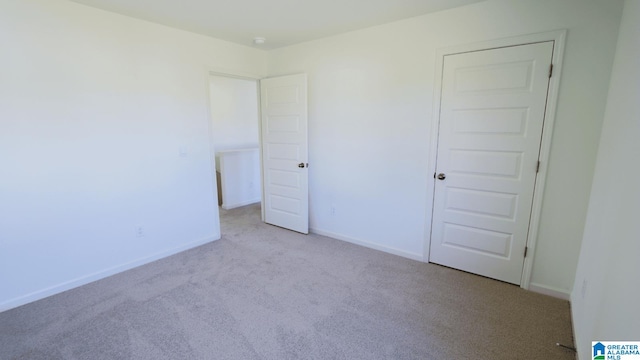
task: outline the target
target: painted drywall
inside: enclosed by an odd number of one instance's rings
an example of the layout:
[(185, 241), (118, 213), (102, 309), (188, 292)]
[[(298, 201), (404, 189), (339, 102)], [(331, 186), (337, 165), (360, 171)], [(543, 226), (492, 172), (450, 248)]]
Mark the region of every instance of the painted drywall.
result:
[(220, 76), (210, 76), (210, 91), (211, 113), (213, 133), (213, 143), (215, 151), (259, 147), (259, 133), (258, 96), (257, 81)]
[(220, 234), (210, 138), (208, 86), (210, 69), (262, 74), (266, 72), (266, 54), (261, 51), (110, 13), (63, 0), (3, 0), (0, 15), (0, 69), (0, 286), (0, 311), (79, 285), (163, 256), (219, 238)]
[(243, 149), (223, 151), (216, 153), (220, 160), (221, 185), (222, 199), (222, 208), (226, 210), (259, 202), (261, 201), (261, 172), (260, 155), (258, 147), (251, 149)]
[(221, 175), (221, 182), (222, 208), (229, 209), (259, 202), (261, 197), (259, 142), (258, 81), (224, 76), (212, 76), (210, 78), (210, 96), (213, 146), (216, 154), (216, 166)]
[(549, 164), (543, 164), (548, 169), (531, 282), (531, 288), (566, 298), (572, 289), (583, 229), (622, 5), (622, 1), (578, 0), (490, 0), (484, 2), (272, 51), (268, 53), (270, 75), (306, 72), (309, 79), (309, 144), (310, 224), (313, 231), (416, 259), (423, 259), (430, 230), (430, 198), (433, 180), (428, 164), (433, 114), (435, 55), (438, 48), (560, 29), (568, 29), (563, 69)]
[(640, 244), (640, 228), (637, 223), (640, 210), (640, 169), (637, 165), (640, 152), (640, 103), (640, 70), (638, 66), (640, 58), (640, 2), (636, 0), (626, 0), (624, 8), (600, 143), (580, 257), (575, 284), (571, 297), (575, 336), (580, 359), (591, 359), (591, 341), (605, 340), (638, 341), (640, 337), (640, 313), (637, 308), (640, 301), (640, 288), (638, 284)]

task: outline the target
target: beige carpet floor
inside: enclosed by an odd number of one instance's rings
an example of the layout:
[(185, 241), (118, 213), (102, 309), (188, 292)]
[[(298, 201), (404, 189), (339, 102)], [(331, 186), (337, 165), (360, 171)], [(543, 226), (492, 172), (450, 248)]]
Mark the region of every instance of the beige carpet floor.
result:
[(574, 352), (555, 346), (556, 342), (572, 345), (569, 302), (526, 291), (515, 286), (432, 264), (426, 264), (317, 235), (303, 235), (260, 223), (259, 206), (254, 205), (221, 212), (223, 236), (220, 240), (0, 314), (0, 359), (382, 359), (575, 359)]

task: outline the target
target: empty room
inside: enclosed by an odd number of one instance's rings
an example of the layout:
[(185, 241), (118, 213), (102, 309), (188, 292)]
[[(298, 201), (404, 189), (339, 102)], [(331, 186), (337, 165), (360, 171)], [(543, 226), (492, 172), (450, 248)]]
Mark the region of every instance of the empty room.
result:
[[(554, 359), (633, 358), (640, 340), (639, 284), (640, 148), (640, 1), (634, 0), (407, 0), (390, 1), (246, 0), (228, 3), (218, 0), (0, 0), (0, 359)], [(249, 194), (234, 199), (222, 191)], [(241, 88), (246, 99), (228, 93)], [(226, 177), (236, 170), (243, 178)]]

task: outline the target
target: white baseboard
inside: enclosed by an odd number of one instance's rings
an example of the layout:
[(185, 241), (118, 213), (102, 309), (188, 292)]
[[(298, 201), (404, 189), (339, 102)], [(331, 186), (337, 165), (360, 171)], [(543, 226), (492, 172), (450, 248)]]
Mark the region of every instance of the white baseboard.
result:
[(229, 205), (225, 204), (223, 198), (223, 204), (220, 206), (225, 210), (229, 210), (235, 208), (252, 204), (256, 203), (261, 202), (261, 198), (256, 198), (258, 199), (254, 199), (241, 202)]
[(550, 296), (565, 300), (570, 301), (570, 292), (557, 288), (545, 285), (534, 283), (530, 283), (528, 290)]
[(340, 234), (320, 229), (315, 228), (311, 228), (310, 232), (320, 235), (329, 237), (347, 242), (358, 245), (388, 253), (423, 262), (424, 258), (422, 254), (417, 253), (413, 253), (398, 249), (378, 244), (363, 240)]
[(220, 239), (220, 235), (197, 240), (192, 242), (139, 259), (103, 270), (68, 281), (40, 290), (0, 303), (0, 312), (8, 310), (75, 288), (107, 277), (143, 265), (207, 243)]

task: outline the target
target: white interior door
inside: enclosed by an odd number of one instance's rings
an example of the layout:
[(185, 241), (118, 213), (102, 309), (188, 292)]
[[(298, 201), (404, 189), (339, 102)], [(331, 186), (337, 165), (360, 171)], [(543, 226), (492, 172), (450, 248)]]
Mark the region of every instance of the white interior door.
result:
[(261, 116), (264, 201), (264, 222), (306, 234), (308, 233), (308, 149), (307, 126), (307, 82), (305, 73), (261, 80)]
[(440, 111), (431, 244), (428, 261), (520, 285), (530, 219), (549, 80), (550, 65), (552, 60), (553, 42), (531, 44), (449, 55), (444, 56)]

